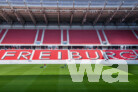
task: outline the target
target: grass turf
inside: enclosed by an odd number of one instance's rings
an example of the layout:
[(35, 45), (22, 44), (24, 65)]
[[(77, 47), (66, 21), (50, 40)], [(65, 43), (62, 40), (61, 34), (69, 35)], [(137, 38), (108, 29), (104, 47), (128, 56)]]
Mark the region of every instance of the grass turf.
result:
[[(100, 79), (100, 82), (94, 83), (96, 82), (88, 82), (87, 74), (86, 76), (85, 74), (84, 78), (83, 82), (75, 83), (77, 82), (72, 82), (72, 80), (69, 74), (70, 74), (68, 68), (63, 68), (64, 65), (46, 65), (48, 66), (44, 69), (45, 68), (39, 68), (43, 65), (0, 65), (0, 92), (51, 92), (49, 91), (57, 92), (55, 91), (62, 92), (75, 92), (77, 91), (82, 92), (86, 92), (91, 91), (89, 92), (96, 91), (102, 91), (100, 92), (113, 91), (115, 92), (120, 91), (124, 92), (127, 91), (136, 91), (138, 92), (138, 65), (130, 65), (128, 66), (129, 72), (129, 82), (125, 83), (118, 82), (112, 83), (107, 83)], [(79, 65), (76, 66), (79, 67)], [(105, 67), (108, 68), (110, 67)]]

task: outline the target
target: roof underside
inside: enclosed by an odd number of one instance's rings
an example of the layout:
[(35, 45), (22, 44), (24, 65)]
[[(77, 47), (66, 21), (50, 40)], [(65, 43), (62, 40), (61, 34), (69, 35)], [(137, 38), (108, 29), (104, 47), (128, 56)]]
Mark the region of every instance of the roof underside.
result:
[(138, 23), (138, 0), (0, 0), (0, 24), (3, 25), (7, 24), (14, 25), (61, 25), (137, 25)]

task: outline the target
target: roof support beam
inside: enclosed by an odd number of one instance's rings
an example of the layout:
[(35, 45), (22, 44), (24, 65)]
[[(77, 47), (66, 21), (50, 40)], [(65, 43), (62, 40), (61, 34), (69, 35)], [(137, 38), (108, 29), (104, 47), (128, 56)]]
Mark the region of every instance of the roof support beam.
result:
[(73, 17), (74, 15), (72, 11), (70, 21), (70, 25), (72, 25)]
[(35, 25), (36, 25), (36, 21), (31, 11), (29, 10), (28, 9), (29, 16), (30, 14), (31, 19), (34, 24)]
[(57, 15), (58, 21), (58, 25), (60, 25), (60, 13), (59, 4), (59, 0), (57, 0), (57, 13), (58, 17)]
[(25, 24), (25, 20), (24, 22), (23, 18), (21, 18), (19, 14), (15, 11), (14, 14), (19, 22), (23, 25)]
[(60, 12), (58, 12), (58, 25), (60, 25)]
[(118, 11), (124, 3), (124, 1), (122, 1), (122, 2), (119, 6), (116, 11), (115, 10), (109, 19), (106, 19), (108, 20), (104, 23), (106, 24), (110, 23), (110, 22), (117, 13)]
[(88, 12), (90, 8), (91, 2), (89, 2), (88, 7), (83, 18), (82, 23), (83, 25), (85, 21), (86, 23), (87, 18), (86, 20), (88, 13)]
[[(125, 12), (127, 10), (129, 12), (130, 11), (134, 12), (138, 12), (138, 10), (137, 9), (133, 10), (125, 9), (123, 10), (118, 10), (120, 12)], [(72, 12), (74, 10), (69, 9), (66, 9), (62, 10), (58, 10), (61, 12)], [(50, 12), (48, 11), (53, 12), (58, 12), (54, 10), (56, 9), (46, 9), (43, 11), (46, 11)], [(117, 10), (111, 9), (105, 9), (107, 10), (103, 10), (103, 12), (113, 11), (117, 11)], [(94, 11), (99, 12), (102, 10), (95, 10), (91, 9), (87, 11), (90, 12), (96, 12)], [(26, 11), (26, 9), (24, 8), (20, 9), (14, 9), (17, 11)], [(11, 9), (3, 7), (2, 9), (6, 11), (10, 11)], [(84, 11), (83, 9), (76, 9), (75, 12), (79, 12)], [(38, 8), (34, 9), (30, 9), (33, 11), (40, 11), (40, 9), (36, 9)]]
[(20, 22), (23, 26), (25, 22), (20, 16), (14, 9), (13, 6), (11, 6), (10, 2), (7, 0), (6, 1), (7, 3), (11, 9), (11, 10), (16, 17), (19, 22)]
[(43, 15), (46, 25), (48, 24), (48, 20), (43, 6), (43, 0), (40, 1), (40, 2), (42, 10)]
[(26, 0), (24, 0), (24, 4), (26, 7), (28, 12), (31, 19), (34, 24), (35, 25), (36, 25), (36, 21), (32, 13), (26, 3)]
[(73, 0), (73, 7), (71, 13), (70, 21), (70, 25), (72, 25), (72, 23), (74, 15), (74, 11), (75, 1)]
[(124, 22), (126, 18), (130, 15), (133, 10), (137, 7), (138, 3), (136, 3), (132, 9), (122, 18), (120, 22), (122, 22), (120, 23)]
[(0, 14), (7, 23), (12, 24), (12, 21), (5, 11), (1, 10), (0, 13)]
[(88, 12), (86, 12), (83, 18), (82, 23), (83, 25), (85, 21), (86, 23), (86, 20)]
[(104, 6), (98, 15), (98, 17), (94, 20), (93, 25), (95, 25), (99, 19), (103, 12), (103, 11), (105, 8), (107, 4), (107, 0), (105, 0), (105, 2)]
[(48, 22), (47, 17), (45, 13), (43, 13), (44, 19), (47, 26)]

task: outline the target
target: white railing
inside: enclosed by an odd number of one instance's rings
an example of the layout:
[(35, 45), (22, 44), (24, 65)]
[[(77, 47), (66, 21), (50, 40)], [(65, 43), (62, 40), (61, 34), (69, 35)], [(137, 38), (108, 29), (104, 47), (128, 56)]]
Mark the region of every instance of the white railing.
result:
[(102, 41), (101, 37), (98, 30), (96, 30), (100, 43), (103, 44)]
[(136, 34), (134, 30), (132, 30), (133, 33), (136, 37), (138, 40), (138, 35)]
[(45, 30), (44, 28), (42, 33), (41, 40), (41, 44), (43, 44), (44, 37), (45, 31)]
[(1, 33), (3, 29), (0, 29), (0, 33)]
[(3, 35), (0, 41), (0, 44), (2, 42), (8, 31), (8, 28)]
[(107, 44), (109, 44), (109, 42), (103, 29), (102, 32), (106, 41)]
[(61, 31), (61, 44), (63, 44), (63, 29), (59, 30)]
[(34, 44), (36, 44), (39, 33), (39, 29), (37, 29), (37, 31), (35, 39)]
[(70, 43), (69, 38), (69, 29), (67, 29), (67, 44), (70, 44), (69, 41)]

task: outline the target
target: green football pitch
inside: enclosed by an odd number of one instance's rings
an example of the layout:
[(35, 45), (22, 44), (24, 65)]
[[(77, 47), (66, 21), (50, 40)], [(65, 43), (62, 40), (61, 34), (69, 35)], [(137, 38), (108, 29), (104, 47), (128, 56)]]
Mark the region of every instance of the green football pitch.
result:
[[(22, 64), (24, 65), (0, 65), (0, 92), (52, 92), (50, 91), (57, 92), (77, 92), (75, 91), (81, 92), (85, 92), (102, 91), (100, 92), (107, 91), (112, 91), (117, 92), (121, 91), (123, 92), (127, 91), (132, 92), (136, 91), (138, 92), (138, 65), (129, 65), (128, 68), (129, 73), (128, 78), (129, 82), (120, 82), (108, 83), (102, 80), (102, 78), (101, 77), (99, 82), (88, 82), (88, 79), (86, 74), (84, 77), (83, 82), (72, 82), (72, 80), (69, 72), (68, 67), (64, 67), (64, 65), (60, 64), (58, 65), (50, 64), (45, 68), (41, 67), (44, 65), (26, 65)], [(76, 66), (79, 67), (79, 65)]]

